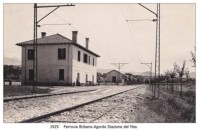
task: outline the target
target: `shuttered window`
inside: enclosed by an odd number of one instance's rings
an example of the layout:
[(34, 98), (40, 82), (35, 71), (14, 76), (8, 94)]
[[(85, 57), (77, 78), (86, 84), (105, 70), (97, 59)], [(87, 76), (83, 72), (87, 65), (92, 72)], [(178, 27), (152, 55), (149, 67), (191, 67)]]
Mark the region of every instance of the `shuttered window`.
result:
[(78, 61), (81, 61), (81, 53), (82, 52), (78, 51)]
[(58, 59), (66, 59), (66, 49), (64, 48), (59, 48), (58, 51)]
[(28, 49), (28, 60), (33, 60), (34, 58), (34, 50), (32, 49)]

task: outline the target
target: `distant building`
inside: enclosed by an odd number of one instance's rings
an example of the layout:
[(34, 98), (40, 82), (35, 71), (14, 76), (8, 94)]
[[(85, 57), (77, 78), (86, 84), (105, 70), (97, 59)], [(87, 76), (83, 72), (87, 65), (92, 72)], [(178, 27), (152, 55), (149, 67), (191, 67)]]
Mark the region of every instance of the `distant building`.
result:
[(124, 75), (118, 71), (114, 70), (111, 71), (107, 73), (106, 74), (106, 82), (113, 83), (123, 83), (124, 81)]
[[(78, 32), (73, 30), (72, 35), (72, 40), (69, 39), (59, 34), (52, 35), (47, 37), (45, 32), (42, 32), (41, 38), (37, 39), (37, 75), (38, 85), (71, 85), (74, 83), (85, 83), (89, 82), (96, 83), (97, 81), (97, 59), (99, 55), (89, 50), (89, 40), (90, 39), (86, 38), (86, 48), (77, 43), (77, 36)], [(22, 47), (22, 74), (21, 79), (22, 85), (29, 84), (33, 83), (34, 76), (33, 63), (34, 57), (34, 53), (33, 46), (34, 40), (28, 41), (23, 42), (15, 44)]]

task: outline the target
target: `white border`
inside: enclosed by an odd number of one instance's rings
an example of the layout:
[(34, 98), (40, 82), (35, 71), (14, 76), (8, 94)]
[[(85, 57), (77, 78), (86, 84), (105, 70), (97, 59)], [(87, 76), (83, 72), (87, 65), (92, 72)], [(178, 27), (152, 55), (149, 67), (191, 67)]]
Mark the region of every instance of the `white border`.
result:
[[(111, 0), (113, 1), (107, 0), (85, 0), (83, 1), (77, 0), (30, 0), (1, 0), (1, 4), (0, 7), (1, 11), (0, 16), (1, 20), (1, 33), (0, 38), (1, 42), (0, 46), (2, 54), (1, 52), (0, 56), (1, 60), (1, 65), (0, 69), (1, 73), (0, 78), (1, 87), (0, 94), (1, 99), (0, 104), (2, 105), (1, 108), (1, 129), (3, 131), (13, 130), (17, 131), (18, 130), (22, 131), (33, 130), (31, 131), (40, 130), (44, 131), (49, 130), (56, 130), (54, 129), (50, 129), (50, 125), (53, 125), (51, 124), (11, 124), (3, 123), (3, 99), (2, 101), (3, 95), (3, 45), (3, 3), (196, 3), (196, 31), (197, 33), (199, 27), (197, 25), (198, 21), (197, 23), (199, 17), (197, 12), (198, 8), (197, 4), (198, 4), (197, 0), (166, 0), (155, 0), (151, 1), (143, 0)], [(136, 130), (141, 131), (145, 130), (162, 131), (175, 130), (186, 131), (191, 130), (189, 131), (194, 131), (199, 129), (198, 122), (198, 114), (196, 109), (196, 122), (196, 123), (187, 124), (185, 123), (180, 124), (170, 123), (159, 124), (159, 123), (154, 124), (150, 124), (146, 123), (147, 124), (141, 123), (132, 123), (133, 125), (137, 125), (138, 129), (127, 129), (130, 130)], [(199, 105), (198, 100), (198, 89), (196, 88), (197, 89), (196, 94), (196, 102), (197, 100), (196, 106), (197, 110)], [(130, 123), (118, 124), (104, 123), (106, 125), (110, 124), (113, 125), (122, 125), (127, 124), (131, 125)], [(197, 47), (197, 35), (196, 33), (196, 49)], [(80, 125), (78, 124), (66, 124), (64, 125)], [(70, 130), (68, 129), (60, 128), (59, 130)], [(64, 124), (58, 124), (61, 128)], [(99, 123), (100, 124), (94, 124), (96, 125), (103, 125), (103, 123)], [(87, 123), (89, 124), (84, 124), (87, 125), (93, 125), (93, 124)], [(198, 76), (198, 72), (197, 71), (196, 76)], [(196, 85), (198, 85), (198, 82), (196, 82)], [(88, 130), (86, 129), (80, 129), (83, 130)], [(113, 129), (116, 130), (121, 130), (119, 129)], [(199, 54), (195, 55), (198, 56), (198, 55)], [(197, 64), (198, 66), (198, 61)], [(106, 130), (108, 129), (103, 129)]]

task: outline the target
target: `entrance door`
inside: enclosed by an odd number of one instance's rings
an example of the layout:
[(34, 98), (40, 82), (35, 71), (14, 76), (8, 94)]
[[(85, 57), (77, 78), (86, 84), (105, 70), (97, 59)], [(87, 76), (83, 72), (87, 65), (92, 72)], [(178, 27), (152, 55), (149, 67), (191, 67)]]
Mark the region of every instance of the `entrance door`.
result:
[(76, 86), (80, 86), (80, 73), (77, 73), (76, 84)]
[(112, 76), (112, 82), (115, 83), (116, 83), (116, 76)]

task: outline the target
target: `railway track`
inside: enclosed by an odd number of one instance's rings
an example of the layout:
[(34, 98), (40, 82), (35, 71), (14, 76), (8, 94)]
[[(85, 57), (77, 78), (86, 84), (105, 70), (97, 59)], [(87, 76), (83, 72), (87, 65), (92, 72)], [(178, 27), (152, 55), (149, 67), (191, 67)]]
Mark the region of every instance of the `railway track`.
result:
[[(98, 102), (102, 100), (104, 100), (111, 97), (116, 96), (123, 93), (134, 90), (141, 87), (142, 86), (139, 86), (137, 87), (123, 91), (121, 91), (121, 92), (106, 96), (99, 98), (86, 102), (73, 106), (63, 109), (48, 113), (35, 117), (28, 119), (20, 121), (18, 122), (21, 123), (32, 123), (41, 122), (47, 120), (47, 118), (60, 114), (64, 112), (66, 112), (74, 110), (84, 106), (89, 105), (93, 103)], [(107, 110), (103, 113), (98, 116), (90, 121), (91, 122), (93, 122), (99, 119), (115, 108), (120, 105), (118, 104), (119, 105), (115, 105), (111, 108)], [(61, 122), (59, 121), (45, 121), (48, 122)]]
[(42, 94), (31, 96), (25, 96), (13, 98), (6, 98), (2, 101), (6, 102), (13, 101), (22, 100), (34, 98), (45, 97), (47, 97), (59, 95), (71, 94), (80, 93), (89, 92), (94, 91), (97, 89), (94, 89), (90, 90), (86, 90), (80, 91), (68, 92), (58, 93), (46, 94)]

